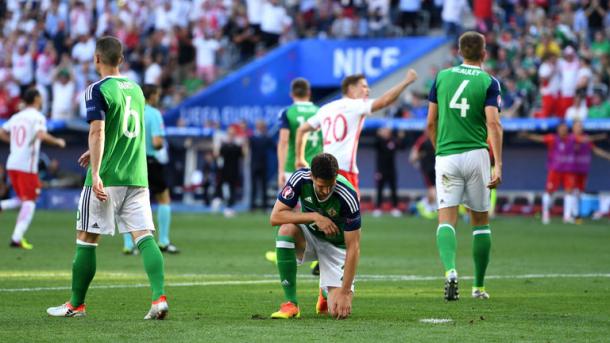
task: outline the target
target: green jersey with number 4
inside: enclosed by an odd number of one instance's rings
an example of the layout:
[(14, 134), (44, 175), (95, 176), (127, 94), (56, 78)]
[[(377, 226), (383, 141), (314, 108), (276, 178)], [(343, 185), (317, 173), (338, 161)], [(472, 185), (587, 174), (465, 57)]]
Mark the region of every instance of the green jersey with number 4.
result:
[(358, 196), (353, 187), (342, 175), (337, 176), (336, 184), (331, 194), (325, 199), (319, 199), (315, 191), (313, 181), (311, 177), (311, 170), (303, 168), (296, 171), (290, 178), (278, 196), (278, 200), (289, 207), (294, 208), (300, 200), (302, 212), (316, 212), (330, 219), (336, 224), (339, 229), (339, 234), (332, 236), (327, 236), (319, 229), (315, 223), (304, 224), (312, 234), (321, 239), (325, 240), (338, 247), (345, 248), (345, 243), (344, 232), (359, 230), (361, 226), (360, 206)]
[(487, 131), (485, 107), (492, 106), (500, 108), (500, 86), (498, 81), (479, 67), (462, 64), (462, 65), (446, 69), (439, 72), (430, 91), (429, 101), (438, 104), (438, 122), (436, 148), (436, 155), (441, 156), (455, 154), (482, 148), (488, 148), (487, 141)]
[[(281, 112), (279, 116), (280, 124), (280, 129), (288, 129), (290, 133), (289, 140), (288, 151), (284, 171), (291, 173), (295, 171), (296, 143), (296, 132), (299, 126), (305, 122), (311, 117), (316, 114), (319, 108), (311, 102), (295, 102), (295, 103)], [(318, 131), (309, 133), (308, 139), (305, 150), (305, 158), (308, 163), (310, 163), (314, 156), (315, 156), (323, 151), (322, 139), (322, 135), (321, 131)]]
[[(126, 78), (118, 76), (110, 76), (90, 85), (87, 89), (85, 96), (88, 122), (99, 120), (104, 121), (104, 148), (100, 170), (100, 176), (105, 186), (121, 186), (148, 187), (146, 154), (144, 120), (143, 116), (145, 104), (145, 100), (141, 88), (134, 82)], [(85, 182), (85, 186), (92, 186), (90, 167)]]

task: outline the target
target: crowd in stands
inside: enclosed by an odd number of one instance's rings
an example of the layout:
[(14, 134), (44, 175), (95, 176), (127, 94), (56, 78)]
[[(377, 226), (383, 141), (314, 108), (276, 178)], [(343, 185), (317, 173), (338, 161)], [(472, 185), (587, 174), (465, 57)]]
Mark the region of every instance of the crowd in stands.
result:
[(20, 94), (29, 86), (35, 85), (45, 98), (43, 111), (50, 119), (74, 119), (85, 115), (83, 92), (88, 84), (99, 79), (92, 65), (96, 38), (109, 34), (119, 37), (126, 49), (122, 73), (138, 82), (161, 85), (163, 91), (162, 108), (168, 108), (213, 82), (222, 74), (284, 42), (303, 37), (355, 37), (397, 35), (403, 32), (390, 25), (390, 1), (350, 1), (208, 0), (142, 0), (126, 1), (104, 0), (91, 1), (69, 0), (11, 0), (0, 3), (0, 118), (8, 118), (18, 110)]
[[(213, 82), (220, 76), (279, 44), (299, 38), (314, 37), (360, 38), (428, 34), (430, 29), (442, 27), (449, 36), (457, 36), (467, 23), (486, 34), (489, 54), (486, 66), (503, 84), (504, 115), (511, 117), (546, 117), (591, 118), (610, 117), (610, 104), (607, 99), (610, 82), (610, 21), (609, 0), (504, 0), (500, 1), (430, 0), (179, 0), (90, 1), (69, 0), (9, 0), (0, 4), (0, 118), (6, 118), (17, 111), (20, 93), (29, 86), (36, 85), (45, 98), (44, 114), (53, 119), (70, 119), (85, 116), (82, 94), (86, 86), (98, 79), (92, 64), (96, 38), (108, 34), (119, 36), (126, 48), (122, 73), (138, 82), (158, 84), (163, 88), (162, 108), (168, 108)], [(425, 89), (396, 113), (402, 117), (425, 116)], [(436, 68), (459, 64), (458, 51), (454, 48), (452, 57)]]
[[(475, 1), (479, 8), (474, 8), (477, 29), (486, 34), (488, 55), (485, 67), (502, 83), (503, 115), (507, 117), (532, 117), (541, 118), (556, 117), (568, 119), (610, 118), (610, 103), (608, 99), (610, 82), (610, 1), (590, 0), (530, 1), (500, 1), (498, 6), (485, 11), (480, 8), (485, 1)], [(452, 53), (457, 58), (457, 50)], [(447, 65), (456, 63), (450, 60)]]

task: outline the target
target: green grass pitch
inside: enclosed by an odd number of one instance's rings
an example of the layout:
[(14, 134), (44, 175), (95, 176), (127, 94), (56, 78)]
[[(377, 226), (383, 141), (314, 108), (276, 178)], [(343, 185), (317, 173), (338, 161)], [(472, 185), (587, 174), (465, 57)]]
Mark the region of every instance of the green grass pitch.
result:
[[(275, 267), (264, 259), (264, 252), (274, 248), (274, 232), (265, 215), (242, 215), (230, 220), (214, 215), (174, 214), (171, 239), (184, 251), (179, 255), (166, 257), (166, 289), (170, 306), (169, 319), (162, 322), (147, 322), (142, 319), (150, 305), (150, 294), (139, 256), (122, 256), (120, 237), (105, 237), (97, 251), (97, 273), (87, 297), (88, 316), (84, 318), (49, 318), (45, 312), (46, 307), (58, 305), (69, 298), (71, 263), (74, 251), (74, 213), (38, 212), (27, 236), (35, 248), (31, 251), (9, 249), (8, 244), (15, 217), (15, 213), (1, 213), (0, 223), (0, 342), (62, 341), (107, 342), (224, 342), (322, 341), (333, 342), (418, 342), (422, 341), (475, 342), (543, 342), (608, 341), (610, 334), (610, 224), (606, 221), (569, 226), (558, 223), (544, 227), (533, 218), (499, 218), (492, 222), (493, 247), (487, 287), (492, 299), (475, 301), (469, 297), (472, 273), (470, 228), (462, 223), (458, 226), (458, 267), (461, 277), (461, 300), (446, 304), (442, 298), (443, 291), (442, 270), (435, 246), (435, 223), (416, 218), (364, 218), (360, 266), (352, 317), (344, 322), (316, 316), (314, 309), (317, 294), (316, 279), (310, 275), (307, 267), (301, 267), (298, 286), (302, 315), (300, 320), (280, 321), (267, 319), (283, 300)], [(423, 323), (421, 319), (451, 319), (447, 324)]]

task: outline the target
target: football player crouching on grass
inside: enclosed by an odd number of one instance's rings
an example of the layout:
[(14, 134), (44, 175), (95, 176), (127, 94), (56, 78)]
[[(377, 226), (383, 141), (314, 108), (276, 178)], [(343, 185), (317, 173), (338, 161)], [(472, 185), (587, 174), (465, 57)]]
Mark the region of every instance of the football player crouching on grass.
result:
[[(313, 158), (310, 169), (305, 168), (296, 171), (281, 190), (270, 217), (271, 225), (280, 225), (276, 240), (277, 266), (286, 301), (281, 305), (279, 311), (273, 313), (270, 318), (279, 319), (300, 318), (300, 312), (296, 292), (297, 263), (301, 264), (307, 261), (318, 260), (320, 267), (319, 297), (316, 306), (316, 313), (323, 315), (329, 314), (336, 319), (345, 319), (351, 314), (355, 275), (359, 259), (361, 218), (358, 196), (352, 185), (342, 176), (338, 174), (338, 162), (332, 154), (322, 153)], [(296, 211), (295, 207), (300, 200), (302, 211)]]

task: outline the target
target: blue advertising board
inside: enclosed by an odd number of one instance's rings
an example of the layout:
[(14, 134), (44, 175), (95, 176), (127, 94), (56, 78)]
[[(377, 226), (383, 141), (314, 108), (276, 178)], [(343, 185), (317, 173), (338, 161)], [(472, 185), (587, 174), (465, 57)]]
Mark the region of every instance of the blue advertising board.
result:
[(175, 108), (168, 111), (164, 117), (168, 126), (174, 126), (178, 121), (187, 126), (201, 127), (212, 121), (225, 126), (235, 122), (244, 120), (250, 123), (262, 119), (270, 123), (274, 122), (279, 111), (292, 102), (289, 95), (290, 83), (296, 77), (306, 77), (313, 87), (339, 87), (343, 78), (348, 75), (362, 73), (373, 83), (389, 75), (397, 69), (407, 65), (446, 42), (444, 37), (412, 37), (408, 38), (345, 40), (325, 40), (313, 39), (291, 42), (248, 64), (197, 94), (187, 99)]

